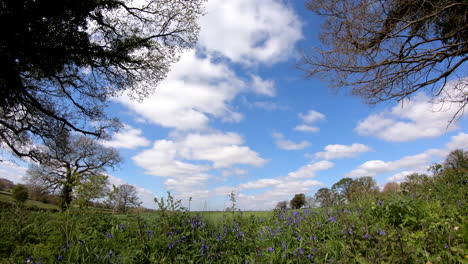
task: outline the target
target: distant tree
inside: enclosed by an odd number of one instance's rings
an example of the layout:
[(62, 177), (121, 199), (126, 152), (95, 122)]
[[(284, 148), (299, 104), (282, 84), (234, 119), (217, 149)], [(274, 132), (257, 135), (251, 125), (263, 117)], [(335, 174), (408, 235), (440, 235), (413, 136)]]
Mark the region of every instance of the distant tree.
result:
[(136, 188), (132, 185), (128, 184), (124, 184), (117, 187), (113, 184), (113, 189), (108, 195), (108, 199), (106, 203), (116, 210), (120, 211), (125, 213), (128, 207), (136, 207), (141, 204), (137, 196), (137, 192)]
[(314, 196), (306, 196), (306, 206), (309, 208), (314, 208), (318, 205), (316, 203), (318, 202), (316, 201)]
[(288, 202), (286, 201), (281, 201), (277, 203), (276, 208), (279, 209), (283, 209), (281, 210), (287, 209), (288, 205)]
[(71, 134), (66, 131), (62, 131), (53, 138), (45, 140), (45, 149), (39, 157), (41, 164), (32, 164), (27, 173), (31, 178), (31, 182), (48, 190), (54, 191), (60, 190), (62, 201), (62, 209), (64, 210), (69, 206), (73, 199), (73, 192), (77, 186), (83, 185), (92, 180), (93, 177), (100, 177), (106, 172), (106, 168), (114, 168), (120, 163), (121, 159), (117, 151), (111, 148), (107, 148), (90, 138)]
[(13, 188), (14, 187), (14, 183), (12, 181), (2, 178), (0, 178), (0, 191), (9, 190)]
[(412, 174), (407, 176), (405, 181), (400, 184), (400, 189), (405, 193), (411, 193), (413, 194), (420, 191), (431, 187), (429, 187), (433, 179), (431, 178), (428, 175), (415, 173)]
[(127, 92), (131, 97), (142, 99), (155, 90), (158, 84), (166, 77), (170, 66), (179, 59), (180, 51), (195, 46), (199, 29), (197, 22), (203, 10), (203, 0), (143, 0), (139, 1), (121, 0), (83, 0), (67, 1), (59, 0), (37, 1), (14, 1), (0, 0), (0, 133), (1, 147), (5, 147), (18, 156), (35, 159), (42, 149), (31, 145), (35, 143), (41, 144), (43, 139), (51, 139), (55, 134), (50, 131), (50, 123), (58, 122), (64, 129), (99, 137), (105, 134), (105, 130), (110, 127), (114, 128), (118, 126), (117, 120), (107, 117), (104, 108), (112, 97)]
[(398, 183), (394, 182), (387, 182), (384, 187), (382, 192), (385, 194), (392, 194), (397, 193), (400, 189), (400, 185)]
[(28, 199), (28, 190), (26, 186), (21, 184), (16, 184), (12, 190), (12, 196), (14, 200), (18, 202), (23, 203)]
[(451, 152), (450, 152), (443, 164), (444, 169), (450, 169), (461, 170), (465, 172), (468, 172), (468, 151), (464, 151), (460, 149), (458, 149)]
[(379, 191), (377, 184), (373, 178), (369, 176), (365, 176), (367, 177), (361, 177), (354, 180), (350, 187), (350, 193), (351, 199), (356, 199), (362, 197), (368, 196), (372, 196), (376, 195)]
[[(453, 85), (444, 85), (450, 80), (465, 76), (468, 57), (468, 5), (466, 0), (372, 0), (308, 0), (306, 7), (325, 19), (319, 37), (323, 47), (310, 53), (304, 52), (304, 64), (300, 67), (313, 76), (318, 76), (330, 82), (330, 86), (337, 88), (351, 88), (353, 94), (360, 96), (368, 103), (376, 103), (388, 100), (401, 100), (422, 89), (426, 90), (443, 102), (455, 102), (460, 115), (468, 103), (468, 79), (460, 79)], [(449, 91), (449, 86), (454, 87), (453, 91)]]
[(315, 200), (319, 203), (321, 207), (327, 207), (333, 205), (334, 201), (334, 194), (330, 189), (326, 188), (322, 188), (318, 190), (315, 195)]
[(341, 180), (336, 183), (332, 186), (331, 190), (335, 193), (336, 197), (335, 199), (339, 201), (344, 201), (342, 200), (350, 201), (351, 199), (351, 187), (354, 181), (353, 179), (349, 178), (342, 178)]
[(296, 194), (295, 195), (291, 201), (290, 202), (290, 207), (293, 209), (299, 209), (306, 204), (305, 194)]

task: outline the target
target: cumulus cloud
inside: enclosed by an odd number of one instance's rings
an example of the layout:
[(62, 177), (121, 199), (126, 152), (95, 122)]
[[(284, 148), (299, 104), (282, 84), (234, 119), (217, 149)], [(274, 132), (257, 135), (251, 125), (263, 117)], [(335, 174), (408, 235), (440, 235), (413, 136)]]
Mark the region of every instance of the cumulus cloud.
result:
[(200, 18), (200, 23), (201, 31), (199, 37), (199, 45), (209, 53), (219, 54), (228, 58), (234, 62), (249, 65), (260, 63), (269, 65), (286, 59), (290, 56), (294, 49), (295, 43), (302, 38), (301, 25), (299, 19), (292, 9), (279, 0), (259, 0), (255, 1), (247, 0), (226, 1), (222, 0), (209, 0), (206, 5), (206, 15)]
[(314, 110), (309, 110), (306, 114), (300, 113), (298, 115), (301, 120), (302, 118), (303, 124), (299, 125), (298, 125), (293, 129), (295, 130), (305, 132), (310, 132), (314, 133), (320, 131), (320, 128), (316, 126), (312, 126), (311, 124), (321, 120), (325, 120), (325, 115), (321, 113)]
[(324, 120), (325, 119), (325, 115), (319, 112), (312, 110), (310, 110), (305, 114), (300, 113), (299, 116), (304, 122), (310, 124), (320, 120)]
[(116, 133), (112, 136), (112, 140), (108, 141), (102, 141), (101, 144), (107, 147), (133, 149), (139, 147), (143, 147), (148, 146), (152, 143), (149, 140), (142, 136), (142, 130), (134, 128), (128, 125), (124, 125), (124, 127), (121, 132)]
[(308, 141), (301, 141), (300, 143), (296, 143), (290, 140), (285, 139), (283, 135), (280, 133), (276, 133), (276, 131), (273, 135), (276, 144), (278, 148), (285, 150), (300, 150), (305, 148), (311, 145)]
[(25, 177), (26, 175), (27, 167), (8, 160), (2, 160), (0, 163), (0, 177), (3, 178), (7, 179), (15, 183), (25, 183)]
[(333, 167), (335, 163), (325, 160), (317, 162), (308, 164), (304, 166), (293, 172), (288, 173), (287, 179), (298, 179), (311, 178), (315, 177), (315, 172), (318, 171), (322, 170), (326, 170)]
[(251, 79), (252, 77), (252, 82), (251, 86), (253, 91), (258, 94), (265, 95), (270, 97), (274, 97), (276, 93), (275, 89), (274, 82), (270, 80), (264, 80), (258, 76), (252, 74)]
[(200, 191), (204, 188), (208, 180), (214, 178), (208, 171), (214, 169), (220, 169), (238, 173), (244, 173), (245, 172), (232, 167), (237, 164), (255, 166), (261, 166), (267, 161), (258, 155), (258, 153), (243, 145), (243, 138), (239, 135), (235, 133), (212, 133), (208, 134), (194, 133), (189, 134), (177, 137), (171, 140), (159, 140), (155, 142), (152, 148), (144, 151), (132, 158), (137, 165), (145, 169), (148, 174), (160, 177), (168, 178), (165, 183), (168, 188), (184, 194), (191, 192), (195, 190)]
[(464, 89), (468, 89), (468, 78), (448, 82), (444, 91), (439, 97), (432, 98), (423, 93), (419, 93), (412, 98), (403, 101), (389, 110), (378, 113), (372, 114), (365, 119), (359, 122), (355, 130), (359, 135), (374, 136), (387, 141), (399, 142), (408, 141), (424, 138), (431, 138), (440, 136), (448, 132), (458, 129), (457, 123), (449, 123), (461, 107), (461, 103), (455, 103), (446, 101), (452, 93), (457, 93), (460, 82), (465, 83)]
[(349, 158), (358, 156), (360, 153), (367, 152), (371, 150), (371, 148), (367, 146), (362, 144), (355, 143), (351, 145), (342, 145), (338, 144), (328, 145), (323, 149), (326, 151), (316, 153), (314, 156), (317, 158), (327, 159), (327, 160), (331, 159), (344, 158)]
[(246, 90), (246, 83), (235, 75), (225, 64), (212, 62), (210, 57), (202, 58), (197, 57), (195, 51), (188, 51), (181, 56), (181, 60), (175, 64), (165, 80), (159, 86), (155, 93), (149, 96), (141, 102), (133, 100), (127, 96), (121, 96), (114, 99), (118, 102), (121, 103), (133, 111), (142, 119), (150, 123), (156, 124), (165, 127), (182, 130), (205, 129), (208, 125), (210, 117), (215, 117), (227, 122), (239, 122), (242, 118), (242, 114), (232, 110), (229, 104), (240, 92)]
[(299, 125), (294, 128), (294, 130), (305, 132), (313, 132), (311, 133), (319, 132), (320, 130), (320, 128), (313, 126), (302, 124), (304, 125)]
[(402, 157), (403, 158), (393, 161), (371, 160), (367, 161), (345, 175), (347, 177), (375, 176), (379, 174), (391, 172), (395, 172), (399, 170), (404, 170), (407, 172), (399, 172), (387, 179), (392, 180), (401, 179), (409, 174), (413, 172), (425, 172), (429, 166), (431, 161), (436, 158), (438, 159), (445, 158), (449, 153), (451, 151), (466, 145), (468, 141), (468, 134), (462, 132), (457, 135), (452, 137), (443, 149), (431, 149), (427, 150), (422, 153), (414, 155)]

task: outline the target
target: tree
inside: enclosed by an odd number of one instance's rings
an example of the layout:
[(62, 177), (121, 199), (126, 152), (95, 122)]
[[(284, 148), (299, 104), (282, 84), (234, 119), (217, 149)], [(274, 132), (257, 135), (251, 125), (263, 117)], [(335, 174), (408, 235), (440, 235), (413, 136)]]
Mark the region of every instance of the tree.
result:
[(343, 201), (342, 200), (344, 199), (348, 201), (352, 200), (351, 199), (351, 187), (354, 181), (353, 179), (349, 178), (343, 178), (332, 186), (331, 190), (335, 193), (337, 200)]
[(314, 196), (306, 196), (306, 206), (309, 208), (315, 208), (316, 206), (317, 201), (316, 201)]
[(26, 186), (21, 184), (16, 184), (12, 190), (12, 196), (14, 200), (20, 203), (24, 203), (28, 198), (28, 190)]
[(109, 193), (107, 203), (109, 205), (116, 210), (118, 210), (125, 213), (128, 207), (136, 207), (140, 205), (139, 200), (137, 196), (137, 192), (136, 188), (132, 185), (128, 184), (124, 184), (117, 187), (113, 184), (113, 190)]
[(397, 193), (400, 189), (400, 185), (398, 183), (394, 182), (387, 182), (384, 187), (382, 192), (385, 194), (392, 194)]
[(288, 205), (288, 202), (286, 201), (281, 201), (277, 203), (276, 208), (279, 209), (283, 210), (287, 209)]
[(104, 109), (110, 98), (126, 92), (133, 98), (142, 99), (154, 90), (159, 82), (165, 78), (171, 64), (177, 61), (181, 50), (192, 47), (196, 42), (199, 29), (196, 22), (202, 11), (203, 0), (144, 0), (140, 1), (120, 0), (82, 0), (78, 1), (46, 0), (42, 1), (20, 0), (16, 1), (0, 0), (0, 95), (0, 143), (19, 157), (29, 157), (35, 161), (41, 150), (39, 146), (32, 146), (55, 136), (48, 124), (58, 122), (62, 128), (88, 135), (99, 137), (105, 136), (106, 129), (119, 127), (119, 123), (105, 114)]
[(77, 185), (74, 191), (74, 202), (81, 208), (88, 208), (92, 200), (104, 197), (108, 192), (108, 187), (107, 189), (108, 181), (108, 176), (102, 175), (94, 175), (93, 177), (89, 177), (88, 180)]
[(333, 205), (334, 201), (334, 194), (330, 189), (326, 188), (322, 188), (318, 190), (315, 195), (315, 200), (319, 203), (321, 207), (327, 207)]
[(306, 5), (308, 9), (325, 18), (320, 35), (320, 40), (325, 48), (312, 53), (304, 52), (302, 68), (311, 76), (317, 76), (329, 81), (332, 88), (351, 87), (352, 93), (361, 97), (368, 103), (376, 103), (392, 99), (401, 100), (421, 89), (427, 90), (440, 101), (456, 103), (459, 108), (455, 116), (461, 113), (468, 103), (468, 79), (462, 78), (446, 86), (449, 80), (458, 78), (458, 73), (465, 77), (468, 49), (468, 3), (464, 0), (347, 0), (309, 0)]
[(464, 151), (460, 149), (458, 149), (449, 153), (443, 165), (444, 169), (448, 169), (448, 168), (457, 170), (461, 170), (467, 172), (468, 172), (468, 151)]
[(376, 195), (379, 191), (377, 184), (373, 178), (369, 176), (364, 176), (366, 177), (361, 177), (354, 180), (350, 187), (350, 198), (352, 199), (356, 199), (362, 197)]
[(290, 207), (293, 209), (299, 209), (303, 206), (304, 206), (306, 202), (305, 195), (303, 194), (295, 194), (295, 195), (291, 201), (290, 202)]
[(62, 209), (66, 209), (71, 203), (73, 198), (72, 193), (77, 187), (91, 181), (96, 177), (100, 177), (106, 173), (106, 168), (114, 168), (122, 161), (116, 149), (108, 148), (101, 145), (94, 140), (85, 136), (72, 134), (66, 131), (63, 131), (54, 138), (45, 140), (45, 148), (38, 157), (41, 162), (40, 164), (32, 164), (26, 173), (31, 177), (32, 183), (53, 191), (60, 190), (62, 199)]

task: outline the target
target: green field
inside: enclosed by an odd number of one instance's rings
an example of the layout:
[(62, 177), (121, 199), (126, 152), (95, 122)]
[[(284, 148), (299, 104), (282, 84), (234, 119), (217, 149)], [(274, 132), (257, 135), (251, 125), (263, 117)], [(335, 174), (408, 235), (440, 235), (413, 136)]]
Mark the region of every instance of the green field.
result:
[[(58, 206), (53, 204), (49, 204), (41, 202), (28, 199), (25, 203), (26, 206), (29, 207), (36, 207), (40, 209), (53, 210), (59, 210), (59, 208)], [(12, 202), (14, 201), (12, 196), (10, 192), (0, 191), (0, 202)]]

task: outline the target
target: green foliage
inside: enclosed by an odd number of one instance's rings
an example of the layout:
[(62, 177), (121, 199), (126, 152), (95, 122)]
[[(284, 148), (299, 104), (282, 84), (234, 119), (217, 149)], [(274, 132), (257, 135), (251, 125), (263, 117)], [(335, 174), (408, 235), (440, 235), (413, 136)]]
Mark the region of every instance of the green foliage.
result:
[(304, 194), (295, 194), (295, 195), (291, 201), (290, 200), (290, 205), (292, 209), (298, 209), (305, 205), (306, 203), (306, 199)]
[(16, 184), (12, 191), (12, 196), (16, 202), (24, 203), (28, 198), (28, 190), (26, 186), (21, 184)]
[(108, 177), (104, 175), (97, 175), (88, 178), (90, 180), (83, 182), (79, 183), (75, 188), (74, 192), (74, 198), (73, 203), (78, 205), (81, 208), (87, 208), (92, 200), (104, 197), (106, 194), (108, 181)]
[(0, 235), (0, 263), (38, 262), (41, 258), (43, 263), (226, 263), (433, 263), (466, 263), (468, 256), (468, 192), (463, 180), (466, 175), (459, 169), (443, 168), (433, 177), (418, 176), (409, 178), (415, 188), (410, 192), (401, 192), (383, 196), (364, 195), (347, 203), (316, 209), (295, 210), (277, 209), (273, 212), (212, 212), (196, 213), (188, 212), (181, 202), (168, 192), (167, 198), (155, 198), (159, 210), (153, 213), (117, 215), (106, 214), (80, 210), (57, 213), (28, 211), (9, 202), (7, 207), (0, 204)]

